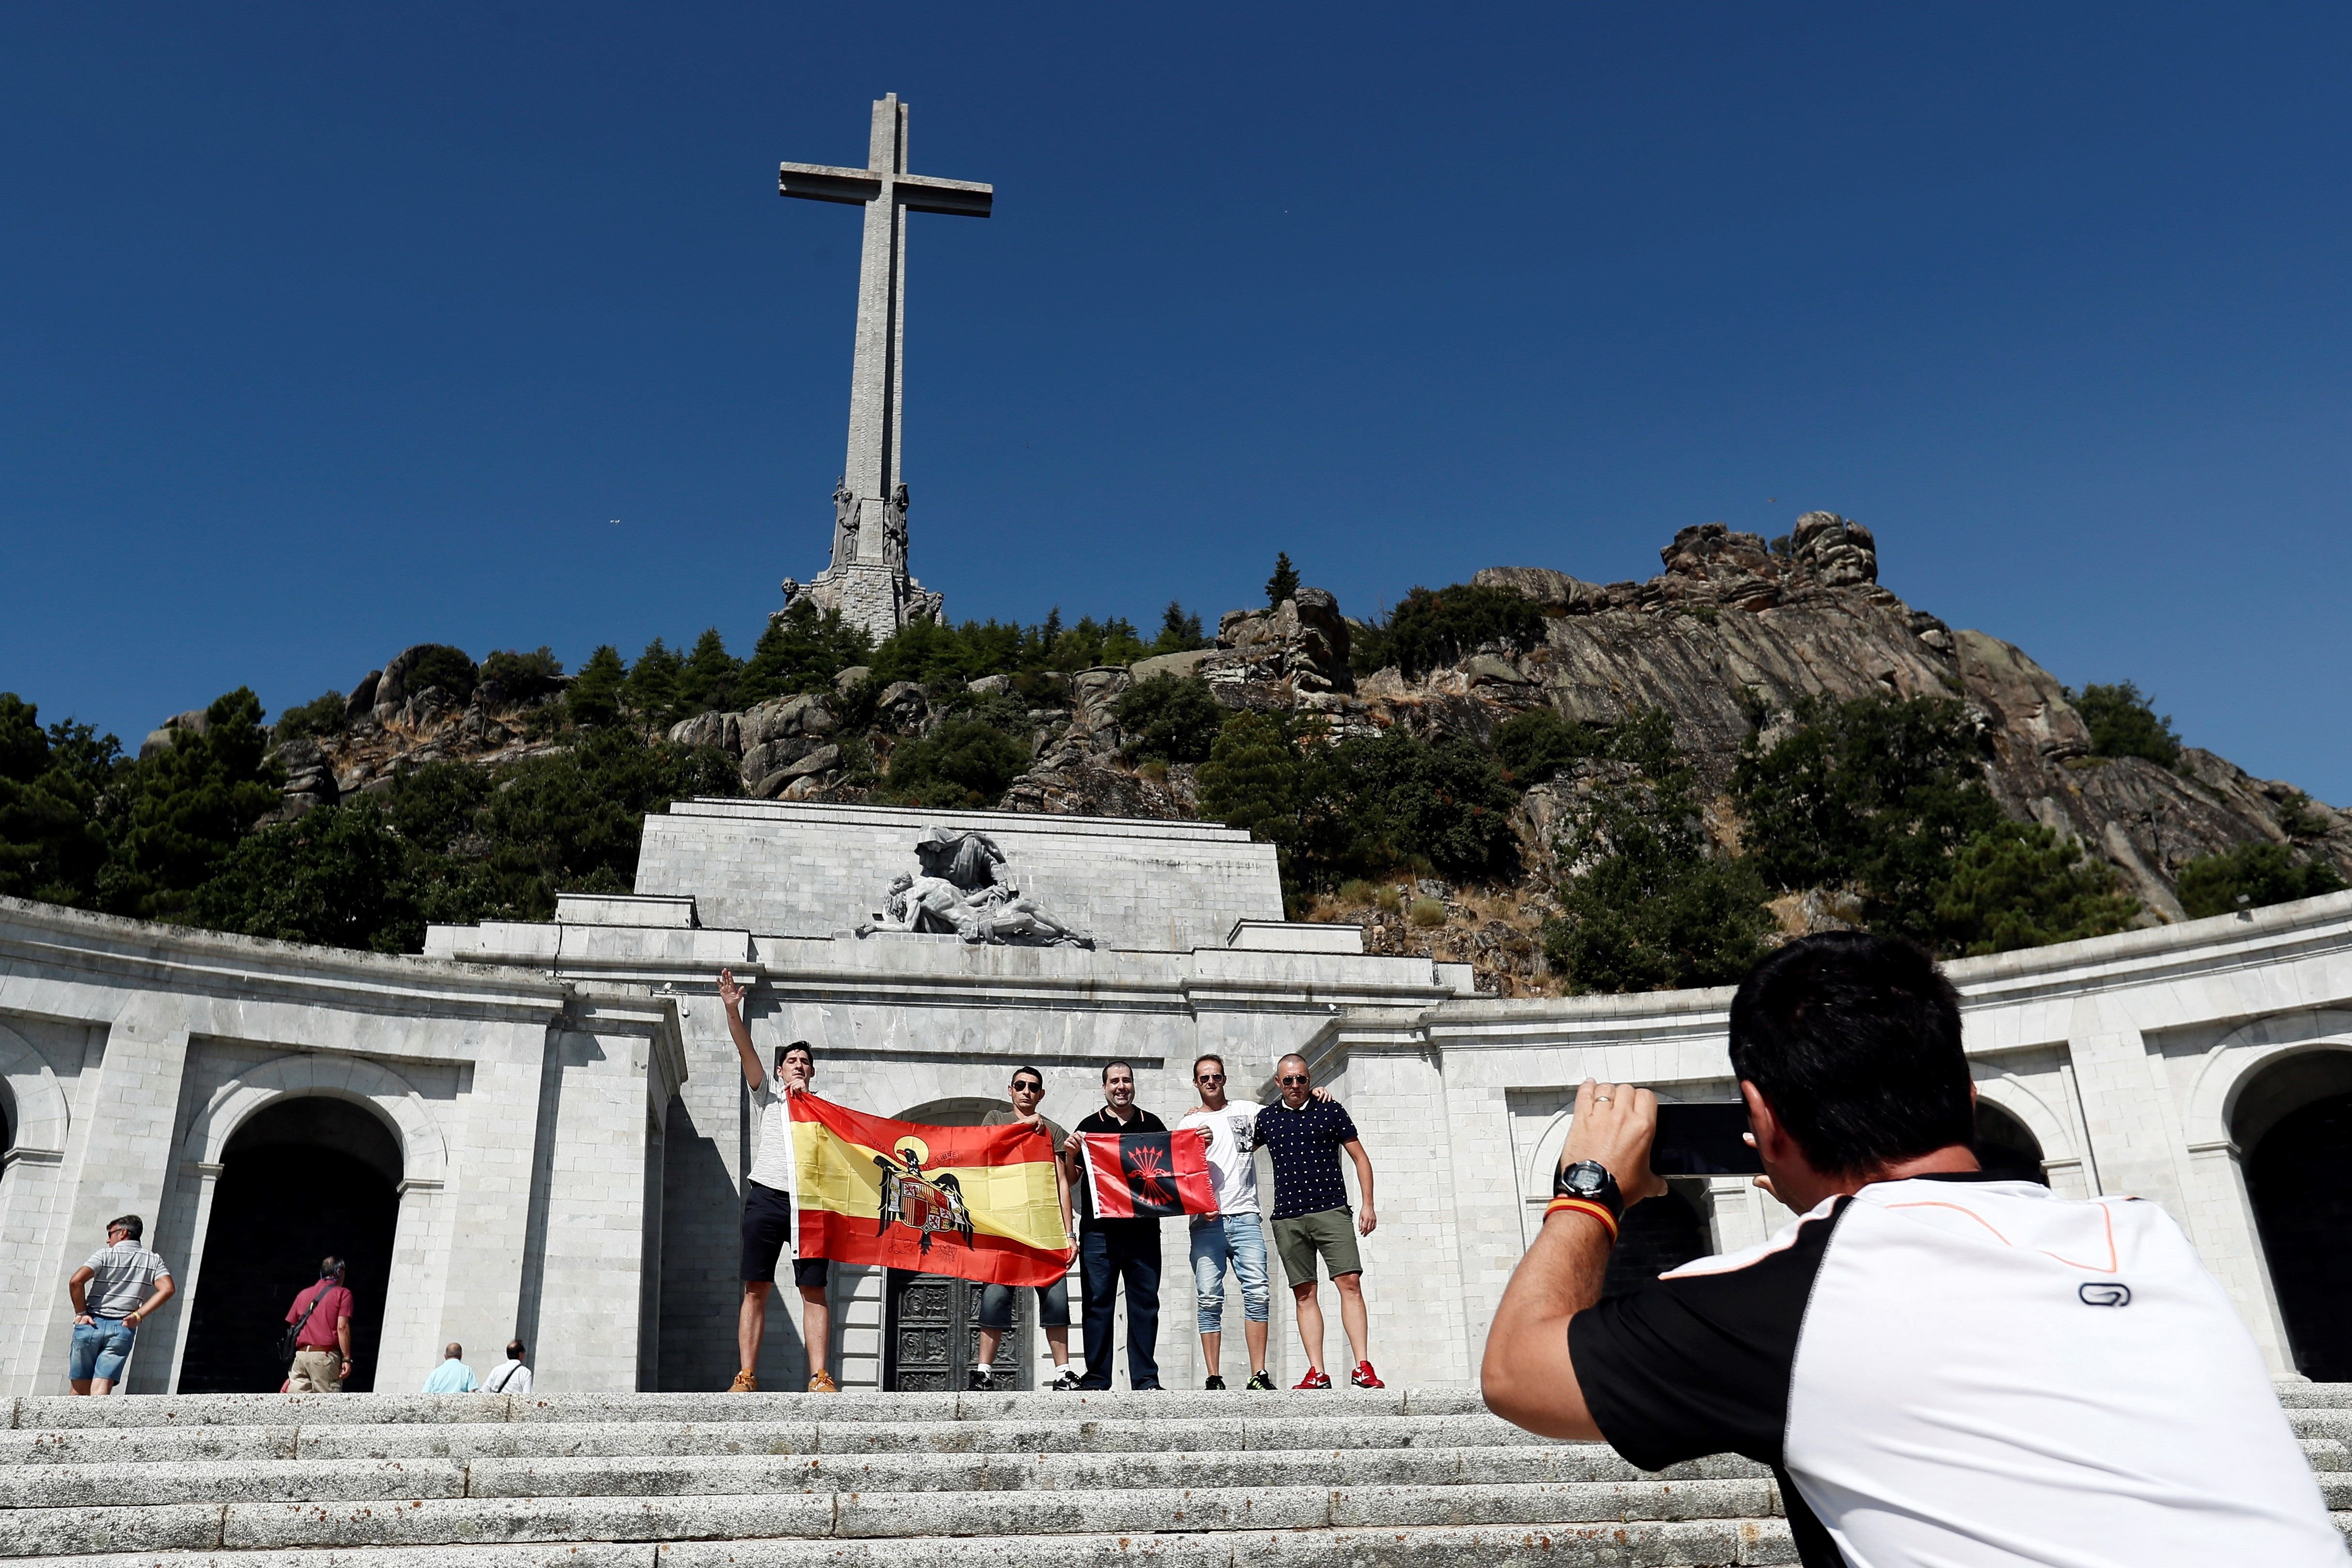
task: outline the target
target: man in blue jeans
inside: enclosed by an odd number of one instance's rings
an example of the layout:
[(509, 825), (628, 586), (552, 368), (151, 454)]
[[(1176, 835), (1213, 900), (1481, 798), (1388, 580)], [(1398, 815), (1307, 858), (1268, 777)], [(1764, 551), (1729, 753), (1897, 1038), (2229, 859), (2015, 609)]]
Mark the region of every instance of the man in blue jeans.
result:
[(176, 1285), (161, 1257), (142, 1247), (143, 1223), (138, 1215), (126, 1215), (108, 1223), (106, 1247), (92, 1255), (68, 1279), (68, 1295), (76, 1315), (69, 1352), (69, 1387), (72, 1394), (106, 1396), (120, 1380), (134, 1344), (138, 1326), (175, 1295)]
[[(1072, 1232), (1072, 1212), (1068, 1174), (1060, 1152), (1068, 1134), (1038, 1110), (1045, 1093), (1045, 1078), (1040, 1068), (1025, 1065), (1014, 1070), (1009, 1087), (1011, 1109), (991, 1110), (982, 1119), (982, 1126), (1024, 1125), (1042, 1132), (1054, 1152), (1057, 1192), (1065, 1234)], [(983, 1289), (979, 1313), (979, 1363), (971, 1369), (970, 1387), (980, 1392), (996, 1389), (992, 1367), (1004, 1334), (1013, 1325), (1015, 1297), (1013, 1287), (990, 1282)], [(1055, 1392), (1077, 1388), (1078, 1375), (1069, 1363), (1069, 1310), (1066, 1277), (1036, 1289), (1038, 1319), (1056, 1366), (1056, 1376), (1045, 1386)]]
[(1224, 1390), (1221, 1371), (1222, 1315), (1225, 1298), (1224, 1275), (1229, 1262), (1242, 1291), (1245, 1336), (1252, 1373), (1245, 1388), (1255, 1391), (1276, 1387), (1265, 1367), (1270, 1300), (1265, 1246), (1258, 1204), (1254, 1154), (1256, 1107), (1232, 1108), (1225, 1096), (1226, 1070), (1223, 1057), (1209, 1053), (1197, 1058), (1192, 1068), (1201, 1104), (1180, 1119), (1178, 1130), (1195, 1129), (1206, 1136), (1208, 1163), (1220, 1212), (1215, 1215), (1194, 1216), (1191, 1222), (1191, 1261), (1196, 1287), (1199, 1331), (1207, 1374), (1203, 1389)]
[[(1081, 1210), (1080, 1246), (1085, 1294), (1084, 1335), (1087, 1372), (1077, 1387), (1100, 1391), (1111, 1386), (1110, 1358), (1118, 1291), (1124, 1279), (1128, 1300), (1128, 1358), (1132, 1389), (1155, 1391), (1161, 1387), (1155, 1356), (1161, 1257), (1158, 1218), (1094, 1218), (1090, 1185), (1080, 1182), (1076, 1194)], [(1135, 1106), (1135, 1082), (1131, 1065), (1122, 1060), (1110, 1063), (1102, 1072), (1106, 1106), (1081, 1121), (1063, 1148), (1071, 1160), (1083, 1159), (1082, 1135), (1168, 1131), (1160, 1119)]]

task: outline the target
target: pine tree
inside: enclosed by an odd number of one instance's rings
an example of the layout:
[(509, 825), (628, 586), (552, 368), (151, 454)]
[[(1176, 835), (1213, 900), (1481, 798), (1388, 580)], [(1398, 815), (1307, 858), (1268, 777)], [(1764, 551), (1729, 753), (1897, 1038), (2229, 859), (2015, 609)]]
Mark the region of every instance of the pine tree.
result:
[(665, 729), (673, 720), (677, 707), (678, 681), (683, 666), (682, 658), (657, 637), (644, 651), (631, 669), (623, 690), (627, 706), (647, 722)]
[(730, 710), (731, 694), (743, 666), (730, 654), (717, 627), (710, 627), (699, 637), (680, 671), (677, 683), (678, 708), (685, 714)]
[(737, 681), (732, 700), (744, 709), (775, 697), (826, 689), (840, 671), (866, 660), (873, 649), (862, 632), (844, 622), (836, 610), (821, 613), (804, 596), (771, 620)]
[(1164, 610), (1160, 630), (1150, 648), (1151, 654), (1160, 655), (1188, 651), (1203, 647), (1205, 642), (1202, 619), (1197, 614), (1187, 615), (1178, 601), (1172, 599)]
[(628, 669), (612, 645), (600, 645), (577, 674), (564, 700), (572, 721), (583, 727), (608, 725), (617, 721)]
[(1277, 608), (1286, 600), (1295, 597), (1301, 581), (1286, 552), (1278, 552), (1275, 571), (1265, 585), (1269, 607)]

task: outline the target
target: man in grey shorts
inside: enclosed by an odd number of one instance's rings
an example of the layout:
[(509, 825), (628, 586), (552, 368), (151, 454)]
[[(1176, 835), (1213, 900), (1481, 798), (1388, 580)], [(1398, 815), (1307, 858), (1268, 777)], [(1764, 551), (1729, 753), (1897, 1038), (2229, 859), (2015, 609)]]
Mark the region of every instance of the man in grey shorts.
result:
[[(1337, 1100), (1316, 1096), (1307, 1060), (1295, 1053), (1282, 1058), (1276, 1069), (1281, 1099), (1258, 1111), (1256, 1141), (1269, 1151), (1275, 1173), (1276, 1203), (1270, 1217), (1274, 1240), (1294, 1295), (1298, 1331), (1309, 1366), (1296, 1390), (1329, 1389), (1333, 1384), (1322, 1368), (1324, 1321), (1318, 1295), (1317, 1261), (1318, 1254), (1339, 1295), (1342, 1322), (1355, 1362), (1349, 1382), (1359, 1388), (1384, 1387), (1369, 1360), (1369, 1319), (1360, 1287), (1362, 1268), (1356, 1237), (1370, 1235), (1377, 1226), (1372, 1168), (1351, 1119)], [(1362, 1211), (1351, 1216), (1339, 1158), (1343, 1149), (1354, 1163)]]
[[(1025, 1065), (1013, 1071), (1010, 1085), (1011, 1109), (992, 1110), (982, 1118), (982, 1126), (1029, 1125), (1045, 1135), (1055, 1152), (1055, 1180), (1066, 1237), (1073, 1234), (1068, 1170), (1061, 1152), (1069, 1134), (1038, 1111), (1045, 1088), (1041, 1069)], [(992, 1283), (984, 1286), (979, 1314), (979, 1358), (971, 1373), (970, 1387), (982, 1392), (998, 1387), (992, 1370), (1004, 1334), (1013, 1324), (1016, 1288)], [(1056, 1392), (1076, 1389), (1079, 1376), (1069, 1363), (1069, 1307), (1066, 1276), (1036, 1289), (1038, 1318), (1057, 1369), (1055, 1377), (1045, 1386)]]

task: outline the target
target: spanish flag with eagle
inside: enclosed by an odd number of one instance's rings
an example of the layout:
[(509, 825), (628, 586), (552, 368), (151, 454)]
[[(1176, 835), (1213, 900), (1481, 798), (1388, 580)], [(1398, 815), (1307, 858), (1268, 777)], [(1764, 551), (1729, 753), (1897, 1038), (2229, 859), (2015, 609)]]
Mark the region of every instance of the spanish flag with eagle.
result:
[(1011, 1286), (1048, 1286), (1063, 1278), (1072, 1245), (1063, 1225), (1051, 1142), (1043, 1131), (1025, 1126), (944, 1128), (868, 1115), (803, 1092), (790, 1096), (798, 1190), (799, 1256), (919, 1271)]

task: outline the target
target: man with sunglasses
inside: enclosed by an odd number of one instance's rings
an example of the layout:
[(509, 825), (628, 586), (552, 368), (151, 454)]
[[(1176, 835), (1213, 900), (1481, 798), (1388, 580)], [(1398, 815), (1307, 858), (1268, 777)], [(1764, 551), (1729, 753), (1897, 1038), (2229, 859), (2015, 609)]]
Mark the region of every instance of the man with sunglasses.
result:
[[(1284, 1056), (1276, 1068), (1281, 1098), (1258, 1112), (1255, 1125), (1257, 1141), (1269, 1148), (1275, 1173), (1276, 1205), (1271, 1220), (1275, 1242), (1294, 1295), (1297, 1328), (1309, 1367), (1297, 1390), (1330, 1389), (1332, 1382), (1321, 1367), (1325, 1326), (1318, 1294), (1317, 1264), (1318, 1254), (1339, 1295), (1340, 1316), (1355, 1363), (1349, 1382), (1359, 1388), (1383, 1388), (1369, 1359), (1369, 1314), (1360, 1289), (1362, 1266), (1356, 1239), (1376, 1229), (1373, 1171), (1351, 1119), (1339, 1102), (1315, 1091), (1308, 1065), (1301, 1055)], [(1338, 1156), (1343, 1149), (1353, 1162), (1362, 1209), (1351, 1217)]]
[(1178, 1130), (1197, 1129), (1208, 1141), (1207, 1159), (1220, 1213), (1191, 1220), (1191, 1259), (1197, 1294), (1198, 1326), (1207, 1373), (1204, 1389), (1222, 1390), (1227, 1386), (1221, 1374), (1222, 1315), (1225, 1298), (1224, 1278), (1228, 1262), (1242, 1289), (1246, 1343), (1252, 1370), (1247, 1390), (1272, 1390), (1276, 1386), (1265, 1367), (1270, 1300), (1265, 1238), (1258, 1203), (1255, 1162), (1256, 1107), (1234, 1108), (1226, 1100), (1226, 1068), (1222, 1057), (1208, 1053), (1195, 1059), (1192, 1071), (1201, 1103), (1179, 1120)]
[[(1014, 1070), (1008, 1089), (1012, 1108), (991, 1110), (982, 1117), (982, 1126), (1026, 1125), (1043, 1133), (1053, 1152), (1058, 1198), (1066, 1235), (1074, 1235), (1069, 1176), (1060, 1152), (1069, 1134), (1038, 1110), (1045, 1089), (1041, 1069), (1025, 1065)], [(995, 1389), (993, 1366), (1003, 1335), (1012, 1326), (1015, 1288), (991, 1282), (983, 1288), (979, 1315), (979, 1358), (971, 1372), (970, 1387), (979, 1392)], [(1078, 1387), (1078, 1374), (1069, 1363), (1069, 1310), (1067, 1281), (1065, 1276), (1049, 1286), (1036, 1288), (1038, 1316), (1057, 1371), (1046, 1389), (1066, 1392)]]
[[(807, 1041), (794, 1040), (778, 1051), (775, 1078), (761, 1068), (742, 1009), (744, 993), (729, 970), (721, 969), (717, 985), (723, 1011), (760, 1121), (761, 1135), (757, 1152), (746, 1176), (740, 1225), (742, 1297), (739, 1316), (740, 1369), (729, 1392), (755, 1392), (758, 1386), (756, 1369), (764, 1334), (767, 1303), (780, 1258), (793, 1241), (792, 1199), (796, 1175), (789, 1096), (807, 1091), (814, 1074), (814, 1050)], [(794, 1258), (793, 1277), (800, 1296), (808, 1373), (807, 1393), (839, 1393), (827, 1366), (830, 1340), (829, 1261)]]

